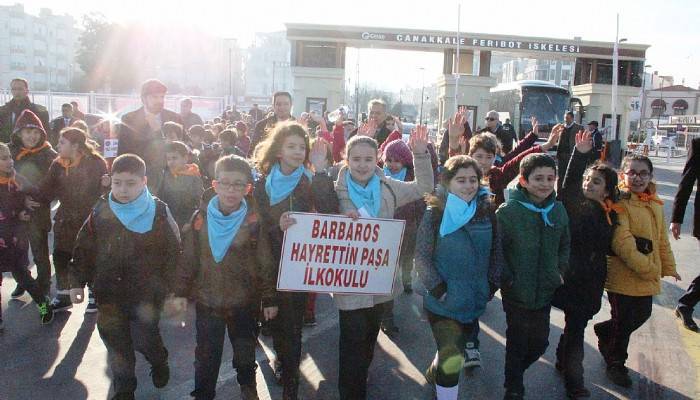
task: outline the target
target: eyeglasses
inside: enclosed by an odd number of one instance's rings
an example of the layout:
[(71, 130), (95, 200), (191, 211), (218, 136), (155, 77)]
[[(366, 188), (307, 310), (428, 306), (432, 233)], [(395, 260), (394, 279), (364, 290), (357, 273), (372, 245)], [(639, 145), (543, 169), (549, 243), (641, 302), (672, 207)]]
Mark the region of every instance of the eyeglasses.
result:
[(641, 171), (629, 170), (624, 172), (624, 174), (633, 179), (636, 175), (637, 176), (642, 179), (648, 179), (651, 175), (652, 174), (647, 171)]
[(485, 120), (488, 121), (494, 121), (498, 120), (496, 118), (486, 117)]
[(215, 181), (218, 187), (225, 190), (232, 190), (241, 191), (248, 188), (250, 185), (249, 183), (241, 181), (230, 182), (224, 181)]

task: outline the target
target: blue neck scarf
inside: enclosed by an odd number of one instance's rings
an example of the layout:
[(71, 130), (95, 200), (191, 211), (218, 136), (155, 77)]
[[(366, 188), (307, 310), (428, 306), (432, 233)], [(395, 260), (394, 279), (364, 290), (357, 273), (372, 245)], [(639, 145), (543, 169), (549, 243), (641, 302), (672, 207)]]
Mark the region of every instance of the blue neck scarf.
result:
[(215, 262), (219, 263), (222, 261), (241, 226), (247, 213), (247, 202), (243, 199), (238, 210), (228, 215), (224, 215), (219, 208), (219, 195), (212, 198), (207, 207), (207, 221), (209, 245)]
[(284, 175), (281, 170), (279, 163), (273, 165), (269, 175), (266, 177), (265, 189), (270, 201), (271, 206), (281, 202), (291, 194), (298, 184), (303, 174), (306, 174), (310, 180), (312, 177), (310, 172), (305, 169), (303, 165), (299, 167), (289, 175)]
[(385, 166), (383, 169), (386, 176), (399, 181), (405, 181), (406, 176), (407, 174), (407, 167), (403, 167), (400, 171), (394, 174), (389, 168)]
[(458, 196), (448, 192), (448, 194), (439, 232), (441, 238), (456, 231), (468, 223), (474, 216), (476, 212), (478, 203), (478, 197), (489, 194), (489, 193), (485, 188), (481, 188), (472, 200), (468, 202), (465, 201)]
[(540, 213), (544, 222), (545, 226), (553, 227), (554, 226), (549, 219), (548, 215), (555, 205), (554, 201), (549, 205), (543, 208), (538, 207), (531, 203), (517, 200), (522, 206), (531, 211), (538, 213)]
[(381, 206), (381, 192), (380, 179), (375, 173), (364, 188), (354, 181), (348, 168), (345, 177), (350, 198), (352, 202), (358, 210), (363, 208), (373, 217), (378, 217)]
[(149, 232), (152, 228), (155, 216), (156, 206), (155, 199), (146, 187), (143, 191), (134, 201), (125, 204), (114, 201), (111, 192), (108, 197), (110, 208), (124, 226), (130, 231), (143, 234)]

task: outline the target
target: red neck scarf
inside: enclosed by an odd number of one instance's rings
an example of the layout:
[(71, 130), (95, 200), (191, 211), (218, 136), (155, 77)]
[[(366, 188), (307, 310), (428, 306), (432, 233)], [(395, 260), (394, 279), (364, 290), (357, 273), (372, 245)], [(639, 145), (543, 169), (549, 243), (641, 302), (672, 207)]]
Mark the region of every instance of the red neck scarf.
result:
[(50, 147), (50, 145), (47, 141), (43, 141), (45, 142), (41, 145), (37, 147), (30, 149), (23, 147), (22, 148), (16, 157), (17, 162), (18, 161), (20, 160), (24, 157), (28, 155), (32, 155), (37, 153), (46, 148)]

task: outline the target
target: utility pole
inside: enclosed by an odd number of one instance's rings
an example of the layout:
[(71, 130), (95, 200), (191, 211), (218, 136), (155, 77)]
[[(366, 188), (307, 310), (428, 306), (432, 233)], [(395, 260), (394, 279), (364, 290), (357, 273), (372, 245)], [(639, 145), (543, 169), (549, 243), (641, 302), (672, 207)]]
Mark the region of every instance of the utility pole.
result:
[(426, 68), (422, 67), (418, 69), (420, 69), (422, 73), (422, 80), (421, 99), (420, 107), (419, 120), (419, 125), (423, 123), (423, 114), (424, 94), (424, 71), (425, 69)]
[(461, 9), (461, 3), (458, 3), (457, 14), (458, 18), (457, 25), (457, 45), (456, 64), (455, 72), (456, 70), (455, 79), (455, 89), (454, 102), (455, 104), (454, 113), (456, 113), (459, 107), (458, 100), (459, 85), (460, 53), (460, 38), (461, 34), (460, 31)]

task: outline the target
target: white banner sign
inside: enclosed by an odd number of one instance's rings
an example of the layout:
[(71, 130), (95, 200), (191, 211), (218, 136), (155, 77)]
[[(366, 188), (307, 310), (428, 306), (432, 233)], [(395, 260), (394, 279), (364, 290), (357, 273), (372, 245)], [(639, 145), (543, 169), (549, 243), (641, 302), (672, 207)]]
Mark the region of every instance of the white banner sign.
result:
[(106, 158), (112, 158), (117, 157), (118, 151), (118, 139), (105, 139), (104, 141), (104, 145), (103, 156)]
[(405, 222), (398, 220), (363, 218), (354, 221), (349, 217), (333, 215), (302, 213), (290, 213), (297, 222), (285, 232), (279, 269), (277, 290), (284, 291), (328, 292), (342, 294), (391, 294), (398, 263)]

